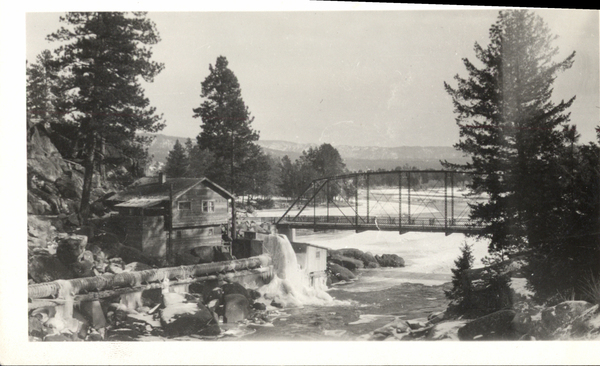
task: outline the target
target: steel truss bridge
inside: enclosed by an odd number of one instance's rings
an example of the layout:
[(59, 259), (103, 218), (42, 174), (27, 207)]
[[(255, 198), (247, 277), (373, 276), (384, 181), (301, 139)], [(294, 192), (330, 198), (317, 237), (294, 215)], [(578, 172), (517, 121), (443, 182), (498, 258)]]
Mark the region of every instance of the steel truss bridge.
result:
[(395, 170), (393, 171), (361, 172), (318, 179), (314, 180), (306, 189), (275, 222), (277, 229), (352, 230), (359, 232), (370, 230), (397, 231), (401, 234), (412, 231), (425, 232), (442, 232), (448, 235), (454, 233), (474, 233), (483, 229), (469, 220), (470, 204), (486, 200), (484, 196), (471, 194), (465, 186), (473, 176), (468, 173), (444, 170)]

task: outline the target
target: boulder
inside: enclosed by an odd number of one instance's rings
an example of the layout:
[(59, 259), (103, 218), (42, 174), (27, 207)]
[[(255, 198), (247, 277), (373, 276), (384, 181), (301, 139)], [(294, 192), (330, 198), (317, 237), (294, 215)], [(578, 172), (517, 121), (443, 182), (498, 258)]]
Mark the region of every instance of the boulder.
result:
[(192, 249), (191, 250), (191, 254), (196, 257), (198, 258), (196, 263), (210, 263), (214, 261), (215, 255), (215, 250), (213, 246), (199, 246)]
[(32, 128), (27, 143), (27, 169), (28, 175), (37, 176), (41, 180), (49, 182), (53, 182), (64, 174), (68, 169), (59, 152), (51, 141), (44, 129), (37, 127)]
[(541, 322), (544, 329), (549, 332), (552, 333), (560, 328), (564, 328), (576, 318), (580, 316), (594, 305), (586, 301), (566, 301), (552, 307), (544, 309), (541, 314)]
[(194, 302), (187, 302), (186, 297), (180, 294), (169, 293), (163, 295), (163, 303), (165, 307), (160, 310), (160, 321), (163, 329), (168, 337), (176, 337), (194, 334), (203, 335), (216, 335), (220, 334), (220, 329), (216, 320), (213, 314), (207, 307), (200, 303)]
[(371, 268), (375, 268), (380, 267), (376, 259), (372, 254), (368, 252), (364, 252), (358, 249), (352, 248), (344, 248), (342, 249), (329, 251), (328, 255), (332, 256), (339, 255), (346, 257), (352, 258), (358, 260), (362, 262), (364, 267)]
[(349, 270), (341, 265), (330, 262), (328, 262), (328, 267), (334, 277), (340, 281), (351, 281), (357, 278), (356, 277), (350, 270)]
[(252, 301), (252, 299), (249, 292), (245, 287), (238, 283), (234, 282), (230, 283), (222, 284), (221, 288), (223, 292), (223, 295), (226, 296), (232, 294), (238, 294), (242, 295), (248, 299), (250, 301)]
[(329, 258), (329, 261), (340, 265), (352, 271), (362, 268), (364, 268), (364, 265), (362, 261), (352, 258), (339, 255), (334, 255)]
[(460, 340), (516, 340), (521, 336), (513, 329), (512, 322), (516, 314), (515, 310), (501, 310), (496, 312), (495, 312), (473, 320), (458, 330), (458, 336)]
[(55, 214), (58, 209), (56, 203), (53, 202), (54, 206), (47, 202), (41, 197), (35, 194), (33, 190), (29, 189), (27, 193), (27, 213), (30, 215), (48, 215)]
[(79, 309), (80, 309), (81, 313), (88, 317), (91, 321), (91, 325), (94, 329), (99, 330), (106, 327), (108, 324), (103, 310), (100, 301), (87, 301), (81, 302)]
[(60, 279), (70, 279), (74, 278), (74, 273), (55, 256), (47, 255), (34, 255), (29, 258), (28, 267), (28, 274), (36, 283), (49, 282)]
[(395, 254), (385, 254), (381, 255), (376, 255), (375, 258), (381, 267), (404, 267), (405, 263), (404, 259)]
[(262, 303), (258, 302), (255, 302), (252, 306), (252, 308), (256, 310), (260, 310), (262, 311), (266, 310), (266, 305)]
[(37, 317), (29, 317), (28, 320), (28, 332), (29, 336), (37, 337), (38, 338), (42, 338), (45, 336), (45, 332), (43, 324), (41, 320)]
[(445, 319), (446, 315), (445, 312), (438, 312), (434, 313), (431, 313), (427, 318), (428, 322), (432, 324), (436, 324), (441, 322)]
[(248, 318), (251, 312), (250, 304), (247, 297), (241, 294), (233, 293), (235, 294), (224, 295), (224, 319), (226, 323), (234, 323)]
[(95, 264), (93, 260), (93, 256), (90, 252), (86, 251), (90, 256), (82, 255), (79, 261), (72, 263), (70, 267), (73, 273), (76, 278), (90, 277), (95, 276), (94, 267), (95, 269)]
[(122, 244), (121, 245), (118, 236), (111, 233), (103, 232), (94, 237), (91, 242), (100, 248), (104, 253), (107, 259), (119, 256)]
[(79, 235), (69, 235), (65, 237), (59, 237), (57, 250), (56, 254), (60, 261), (66, 265), (70, 265), (75, 262), (79, 261), (86, 248), (88, 239), (87, 236)]
[(73, 175), (69, 174), (64, 174), (58, 177), (54, 183), (63, 198), (68, 199), (76, 199), (76, 200), (81, 198), (83, 182), (77, 179)]
[(44, 220), (36, 216), (32, 215), (28, 215), (27, 230), (28, 228), (28, 246), (31, 248), (37, 247), (46, 248), (49, 242), (53, 239), (56, 234), (56, 229), (52, 225), (50, 221)]
[(458, 334), (458, 330), (464, 326), (469, 320), (454, 320), (452, 321), (445, 321), (435, 324), (429, 332), (426, 337), (427, 340), (442, 340), (446, 339), (451, 340), (459, 340)]

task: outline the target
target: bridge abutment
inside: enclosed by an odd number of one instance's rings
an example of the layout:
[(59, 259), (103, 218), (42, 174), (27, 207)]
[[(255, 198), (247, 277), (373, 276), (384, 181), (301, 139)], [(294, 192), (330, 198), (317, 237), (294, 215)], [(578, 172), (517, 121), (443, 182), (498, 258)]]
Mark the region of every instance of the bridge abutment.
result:
[(294, 228), (281, 228), (277, 227), (277, 233), (280, 234), (287, 236), (287, 237), (290, 242), (294, 242), (296, 238), (296, 229)]

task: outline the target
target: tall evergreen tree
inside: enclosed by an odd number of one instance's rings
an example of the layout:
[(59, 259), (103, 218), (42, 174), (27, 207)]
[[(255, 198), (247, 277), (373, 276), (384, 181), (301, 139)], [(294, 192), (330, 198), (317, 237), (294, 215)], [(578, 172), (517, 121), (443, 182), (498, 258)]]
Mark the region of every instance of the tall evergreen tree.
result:
[[(552, 45), (555, 39), (542, 18), (527, 10), (500, 11), (497, 22), (490, 28), (490, 44), (485, 49), (475, 43), (475, 54), (484, 67), (478, 68), (467, 59), (463, 60), (468, 73), (468, 78), (454, 77), (459, 85), (455, 88), (446, 83), (445, 87), (453, 100), (461, 138), (456, 148), (470, 155), (471, 161), (464, 165), (448, 164), (444, 165), (475, 173), (469, 187), (475, 192), (487, 192), (489, 201), (472, 206), (471, 218), (486, 226), (481, 236), (491, 239), (490, 252), (500, 254), (516, 250), (529, 249), (529, 282), (542, 300), (555, 292), (576, 290), (582, 271), (598, 268), (598, 244), (586, 246), (572, 242), (576, 222), (588, 222), (582, 217), (570, 218), (582, 214), (582, 202), (598, 196), (580, 191), (581, 184), (590, 186), (590, 182), (576, 183), (577, 179), (589, 179), (593, 174), (584, 174), (576, 178), (584, 156), (578, 162), (574, 159), (576, 135), (570, 126), (568, 109), (576, 97), (557, 103), (552, 102), (552, 86), (558, 74), (572, 66), (575, 56), (574, 52), (560, 62), (553, 61), (559, 50)], [(597, 222), (597, 208), (589, 206), (584, 216)], [(575, 237), (585, 236), (586, 229), (581, 229)], [(580, 194), (586, 197), (573, 201)], [(587, 154), (588, 161), (594, 155)]]
[(195, 143), (190, 139), (188, 138), (185, 146), (186, 152), (188, 159), (188, 170), (186, 173), (186, 177), (192, 177), (197, 178), (206, 176), (206, 173), (210, 166), (214, 163), (215, 159), (213, 154), (206, 149), (200, 149), (197, 143)]
[[(258, 132), (252, 129), (251, 125), (254, 119), (251, 115), (242, 98), (240, 85), (236, 76), (228, 67), (228, 60), (223, 56), (218, 56), (215, 65), (209, 65), (210, 73), (201, 84), (202, 88), (201, 96), (204, 100), (199, 107), (193, 109), (193, 117), (202, 119), (201, 131), (197, 138), (197, 142), (201, 149), (206, 149), (213, 153), (216, 160), (207, 171), (208, 177), (225, 186), (234, 193), (239, 193), (247, 182), (239, 176), (249, 159), (256, 156), (258, 147), (255, 143), (259, 138)], [(252, 172), (247, 171), (241, 174), (251, 174)]]
[(57, 103), (59, 99), (60, 87), (60, 78), (58, 74), (58, 70), (53, 59), (52, 53), (48, 50), (45, 50), (37, 56), (35, 63), (27, 66), (26, 74), (27, 78), (26, 85), (27, 107), (27, 121), (31, 123), (33, 119), (42, 120), (46, 123), (50, 123), (59, 121), (59, 114), (57, 110)]
[(187, 174), (189, 166), (189, 161), (188, 156), (185, 149), (179, 142), (177, 139), (176, 142), (172, 150), (168, 153), (164, 170), (167, 176), (175, 178), (183, 177)]
[(70, 113), (70, 118), (77, 126), (84, 142), (84, 165), (85, 169), (80, 214), (85, 220), (89, 214), (89, 203), (95, 164), (102, 156), (98, 153), (102, 145), (108, 143), (118, 147), (135, 141), (144, 142), (136, 137), (136, 131), (157, 132), (163, 128), (162, 117), (155, 115), (155, 108), (151, 107), (140, 83), (140, 78), (149, 83), (164, 68), (163, 64), (151, 61), (152, 52), (149, 46), (157, 43), (160, 39), (154, 23), (145, 17), (145, 13), (135, 12), (131, 14), (119, 12), (73, 12), (61, 17), (60, 21), (67, 25), (46, 38), (51, 41), (58, 41), (63, 44), (56, 50), (58, 67), (67, 75), (65, 84), (70, 98), (65, 101), (65, 112)]
[(558, 72), (570, 68), (573, 62), (574, 52), (558, 64), (552, 61), (558, 50), (551, 45), (554, 39), (546, 25), (540, 17), (526, 10), (500, 11), (497, 22), (490, 29), (490, 43), (486, 49), (475, 43), (475, 54), (484, 67), (478, 68), (467, 59), (463, 61), (468, 73), (468, 78), (455, 77), (459, 87), (454, 88), (445, 82), (445, 88), (453, 99), (461, 140), (455, 147), (471, 156), (471, 161), (463, 165), (445, 164), (446, 166), (476, 173), (471, 184), (472, 191), (489, 193), (489, 201), (472, 206), (471, 217), (486, 226), (482, 235), (492, 240), (490, 250), (500, 252), (522, 247), (529, 243), (541, 240), (545, 229), (552, 225), (552, 220), (542, 212), (556, 202), (556, 195), (560, 196), (560, 188), (557, 183), (558, 166), (556, 156), (564, 147), (565, 137), (562, 126), (568, 121), (569, 114), (565, 112), (574, 99), (556, 105), (551, 101), (552, 85)]

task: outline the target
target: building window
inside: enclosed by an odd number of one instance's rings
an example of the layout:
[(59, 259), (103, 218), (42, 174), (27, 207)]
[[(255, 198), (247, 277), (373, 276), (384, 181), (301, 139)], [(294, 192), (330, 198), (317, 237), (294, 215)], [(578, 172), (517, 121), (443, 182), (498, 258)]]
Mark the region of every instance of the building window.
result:
[(316, 252), (316, 259), (319, 259), (320, 257), (320, 252), (318, 249)]
[(213, 236), (214, 234), (214, 229), (212, 228), (208, 228), (208, 234), (209, 236)]
[(191, 210), (191, 202), (189, 201), (181, 201), (183, 202), (178, 202), (178, 209), (181, 210)]
[(205, 212), (214, 212), (215, 210), (214, 201), (203, 201), (202, 204), (202, 211)]
[(176, 233), (176, 237), (177, 239), (181, 239), (182, 237), (182, 231), (177, 231)]

